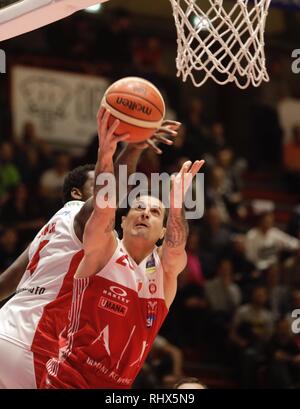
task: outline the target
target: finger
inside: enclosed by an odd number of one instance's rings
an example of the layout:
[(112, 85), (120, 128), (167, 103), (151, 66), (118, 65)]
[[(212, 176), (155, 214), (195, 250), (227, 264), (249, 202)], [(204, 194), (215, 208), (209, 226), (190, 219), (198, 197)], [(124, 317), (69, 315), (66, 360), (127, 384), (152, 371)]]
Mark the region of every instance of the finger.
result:
[(191, 173), (193, 177), (196, 175), (204, 164), (206, 162), (203, 160), (200, 161), (198, 160), (194, 162), (191, 167), (189, 171), (189, 173)]
[(110, 112), (107, 110), (106, 110), (101, 121), (100, 128), (101, 132), (101, 136), (106, 134), (108, 126), (109, 116), (110, 118)]
[(166, 134), (171, 136), (175, 136), (174, 137), (177, 135), (177, 131), (172, 129), (168, 127), (160, 127), (155, 133), (154, 135)]
[(97, 119), (98, 121), (102, 119), (105, 112), (105, 108), (102, 106), (100, 106), (98, 111), (97, 114)]
[(130, 138), (130, 134), (128, 133), (118, 136), (115, 137), (114, 141), (118, 143), (124, 141), (128, 140)]
[(107, 137), (110, 138), (112, 137), (120, 124), (120, 120), (116, 119), (115, 119), (111, 126), (109, 128), (107, 133)]
[(157, 143), (163, 143), (167, 145), (173, 145), (174, 143), (175, 142), (167, 138), (162, 136), (157, 136), (159, 137), (154, 136), (154, 139), (157, 139)]
[(162, 150), (159, 149), (151, 139), (149, 139), (146, 141), (147, 145), (148, 145), (156, 152), (154, 153), (161, 154), (162, 154)]
[(171, 176), (171, 191), (173, 188), (176, 176), (173, 174)]
[(183, 174), (188, 172), (192, 164), (192, 162), (190, 161), (186, 161), (182, 166), (182, 167), (179, 173), (182, 175), (183, 175)]
[(182, 124), (181, 122), (170, 120), (165, 120), (162, 122), (162, 126), (164, 127), (169, 126), (173, 129), (178, 129)]
[(102, 123), (103, 119), (106, 109), (104, 107), (100, 106), (100, 107), (97, 114), (97, 119), (98, 133), (100, 137), (102, 127)]

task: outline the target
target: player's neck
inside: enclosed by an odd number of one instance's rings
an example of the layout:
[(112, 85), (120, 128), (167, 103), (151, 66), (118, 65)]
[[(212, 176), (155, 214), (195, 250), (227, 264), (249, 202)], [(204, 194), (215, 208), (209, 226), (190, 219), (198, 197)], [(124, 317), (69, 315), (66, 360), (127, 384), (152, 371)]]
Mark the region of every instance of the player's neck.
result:
[(144, 240), (133, 238), (128, 237), (124, 237), (123, 239), (123, 243), (126, 249), (133, 260), (138, 264), (139, 264), (149, 255), (153, 252), (155, 246), (154, 246), (150, 243), (148, 243)]

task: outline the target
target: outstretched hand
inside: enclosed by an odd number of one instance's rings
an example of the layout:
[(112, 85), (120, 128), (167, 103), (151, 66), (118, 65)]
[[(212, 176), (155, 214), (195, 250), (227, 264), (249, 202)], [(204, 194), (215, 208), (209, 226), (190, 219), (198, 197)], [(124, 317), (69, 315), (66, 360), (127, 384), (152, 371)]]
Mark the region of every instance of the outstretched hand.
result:
[(181, 211), (185, 196), (191, 184), (193, 179), (202, 167), (206, 161), (203, 160), (197, 160), (193, 163), (190, 161), (186, 161), (182, 166), (178, 174), (171, 176), (171, 182), (170, 205), (170, 209), (177, 209)]
[(154, 150), (154, 152), (158, 154), (162, 154), (162, 149), (158, 148), (157, 144), (162, 143), (166, 145), (173, 145), (174, 141), (168, 138), (175, 138), (182, 123), (176, 121), (170, 120), (163, 121), (161, 126), (153, 135), (153, 136), (146, 141), (134, 145), (140, 149), (145, 149), (149, 147)]

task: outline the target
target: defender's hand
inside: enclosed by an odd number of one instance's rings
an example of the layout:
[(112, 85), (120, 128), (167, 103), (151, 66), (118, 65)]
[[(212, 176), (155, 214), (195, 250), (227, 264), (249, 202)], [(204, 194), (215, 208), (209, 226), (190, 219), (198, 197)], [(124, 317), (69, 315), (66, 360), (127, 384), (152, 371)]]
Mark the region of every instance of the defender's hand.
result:
[(158, 148), (157, 144), (162, 143), (168, 145), (173, 145), (174, 141), (168, 138), (175, 138), (182, 123), (176, 121), (170, 120), (164, 120), (160, 128), (153, 134), (153, 136), (146, 141), (133, 145), (138, 149), (145, 149), (149, 147), (153, 149), (157, 154), (162, 154), (162, 149)]

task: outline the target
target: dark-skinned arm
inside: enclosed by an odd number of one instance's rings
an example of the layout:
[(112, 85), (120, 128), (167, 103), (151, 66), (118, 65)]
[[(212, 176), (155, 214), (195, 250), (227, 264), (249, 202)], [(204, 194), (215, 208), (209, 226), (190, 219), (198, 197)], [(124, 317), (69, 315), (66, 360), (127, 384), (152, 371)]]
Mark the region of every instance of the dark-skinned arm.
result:
[(14, 294), (19, 283), (24, 273), (29, 262), (29, 257), (28, 255), (29, 251), (29, 247), (0, 275), (0, 301), (2, 301)]

